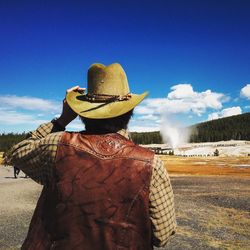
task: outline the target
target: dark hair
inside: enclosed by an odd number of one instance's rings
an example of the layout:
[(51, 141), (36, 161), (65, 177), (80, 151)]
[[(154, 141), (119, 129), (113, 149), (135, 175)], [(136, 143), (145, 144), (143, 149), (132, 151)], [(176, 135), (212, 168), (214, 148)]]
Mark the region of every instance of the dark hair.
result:
[(128, 112), (120, 116), (114, 117), (115, 118), (101, 119), (94, 119), (82, 117), (80, 116), (81, 121), (85, 124), (85, 128), (87, 132), (96, 134), (113, 133), (114, 133), (122, 129), (127, 129), (127, 124), (128, 126), (129, 121), (133, 114), (133, 109)]

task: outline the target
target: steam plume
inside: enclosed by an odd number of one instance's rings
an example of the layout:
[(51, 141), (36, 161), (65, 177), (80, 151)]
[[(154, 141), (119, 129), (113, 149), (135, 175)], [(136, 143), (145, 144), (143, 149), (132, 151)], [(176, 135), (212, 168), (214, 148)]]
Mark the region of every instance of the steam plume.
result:
[(161, 133), (164, 143), (166, 143), (170, 144), (173, 149), (174, 149), (183, 144), (188, 142), (190, 136), (190, 132), (189, 129), (183, 126), (177, 121), (176, 120), (174, 116), (169, 114), (164, 114), (162, 117)]

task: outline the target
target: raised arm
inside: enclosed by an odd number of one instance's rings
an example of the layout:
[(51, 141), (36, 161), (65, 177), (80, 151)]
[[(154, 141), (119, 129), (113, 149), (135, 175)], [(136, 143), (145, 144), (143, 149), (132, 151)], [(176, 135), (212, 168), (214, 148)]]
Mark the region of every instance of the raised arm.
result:
[[(70, 108), (65, 100), (63, 102), (63, 109), (60, 117), (49, 122), (41, 125), (34, 131), (29, 133), (28, 138), (12, 147), (12, 149), (8, 152), (6, 157), (5, 162), (10, 165), (16, 165), (25, 173), (35, 181), (39, 183), (44, 185), (50, 182), (53, 174), (53, 169), (58, 143), (62, 135), (62, 131), (64, 131), (66, 126), (73, 120), (77, 117), (77, 114)], [(75, 87), (68, 89), (67, 92), (74, 91), (80, 91), (85, 90), (76, 85)]]

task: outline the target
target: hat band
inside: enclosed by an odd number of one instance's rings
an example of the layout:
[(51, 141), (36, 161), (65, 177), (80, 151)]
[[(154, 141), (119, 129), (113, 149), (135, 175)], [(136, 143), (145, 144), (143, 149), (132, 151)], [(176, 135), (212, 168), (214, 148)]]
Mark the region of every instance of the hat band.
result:
[(89, 93), (85, 95), (86, 100), (90, 102), (110, 102), (121, 101), (128, 100), (133, 96), (129, 93), (125, 95), (115, 95), (99, 94), (91, 94)]

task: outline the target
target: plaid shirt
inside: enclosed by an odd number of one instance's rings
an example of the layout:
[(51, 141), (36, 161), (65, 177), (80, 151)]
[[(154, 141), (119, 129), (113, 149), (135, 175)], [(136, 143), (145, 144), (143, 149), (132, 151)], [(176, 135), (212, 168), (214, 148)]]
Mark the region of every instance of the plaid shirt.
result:
[[(55, 161), (58, 144), (63, 133), (56, 125), (55, 123), (49, 122), (39, 126), (37, 130), (30, 132), (29, 137), (23, 141), (17, 144), (12, 148), (7, 157), (7, 164), (15, 165), (19, 168), (35, 181), (44, 185), (49, 182), (52, 176), (52, 171)], [(162, 161), (156, 155), (154, 158), (152, 175), (150, 185), (150, 194), (149, 198), (150, 204), (149, 211), (150, 209), (150, 218), (152, 222), (153, 238), (153, 244), (156, 246), (165, 246), (171, 235), (175, 234), (176, 222), (174, 206), (174, 200), (173, 193), (169, 177)], [(128, 133), (125, 129), (118, 132), (118, 133), (129, 139)]]

